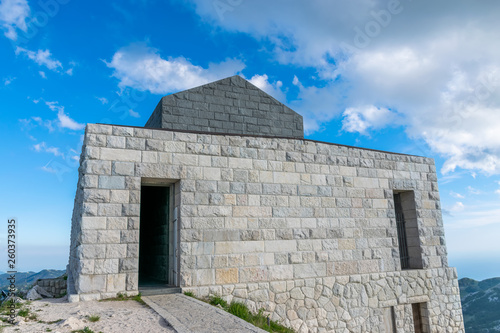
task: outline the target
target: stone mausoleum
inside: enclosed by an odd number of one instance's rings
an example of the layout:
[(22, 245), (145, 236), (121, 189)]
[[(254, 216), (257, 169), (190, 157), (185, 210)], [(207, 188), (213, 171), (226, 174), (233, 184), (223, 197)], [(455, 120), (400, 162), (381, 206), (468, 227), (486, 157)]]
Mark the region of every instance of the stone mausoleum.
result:
[(70, 301), (96, 300), (113, 297), (120, 293), (131, 295), (191, 291), (200, 297), (217, 294), (229, 301), (245, 302), (254, 312), (263, 308), (270, 318), (301, 332), (464, 332), (456, 270), (448, 266), (435, 165), (431, 158), (372, 150), (304, 139), (302, 117), (241, 77), (232, 77), (163, 97), (144, 128), (114, 125), (88, 124), (86, 128), (72, 222), (68, 291)]

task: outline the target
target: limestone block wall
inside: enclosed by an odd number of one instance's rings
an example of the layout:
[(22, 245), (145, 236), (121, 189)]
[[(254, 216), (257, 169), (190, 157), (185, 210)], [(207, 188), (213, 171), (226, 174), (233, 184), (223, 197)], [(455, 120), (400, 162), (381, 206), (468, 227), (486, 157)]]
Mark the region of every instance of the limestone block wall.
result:
[[(118, 292), (137, 293), (139, 220), (141, 179), (168, 179), (179, 183), (180, 261), (180, 286), (201, 296), (213, 294), (247, 302), (255, 310), (262, 307), (274, 318), (300, 331), (323, 332), (412, 332), (411, 303), (422, 303), (432, 332), (464, 332), (456, 274), (453, 268), (448, 268), (435, 167), (432, 159), (369, 150), (297, 139), (283, 139), (185, 133), (173, 131), (90, 124), (86, 128), (72, 228), (68, 291), (72, 300), (85, 300), (112, 297)], [(401, 271), (393, 198), (394, 191), (413, 191), (423, 269)]]
[(50, 293), (55, 297), (60, 297), (66, 294), (67, 292), (67, 285), (66, 276), (62, 276), (57, 278), (44, 279), (40, 279), (36, 281), (34, 285), (37, 285), (43, 288)]

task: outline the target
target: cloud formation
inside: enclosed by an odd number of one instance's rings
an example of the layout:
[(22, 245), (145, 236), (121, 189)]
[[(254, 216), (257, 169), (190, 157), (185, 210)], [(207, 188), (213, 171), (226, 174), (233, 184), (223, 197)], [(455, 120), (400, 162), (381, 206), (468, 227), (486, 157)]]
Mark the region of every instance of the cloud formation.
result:
[(15, 41), (17, 39), (17, 35), (16, 28), (26, 32), (28, 28), (26, 21), (30, 14), (30, 8), (26, 0), (2, 0), (0, 3), (0, 23), (3, 28), (5, 36), (10, 39)]
[(37, 152), (45, 152), (50, 153), (57, 157), (64, 157), (64, 155), (61, 151), (60, 153), (60, 149), (56, 147), (51, 147), (47, 146), (46, 142), (43, 142), (33, 145), (33, 149)]
[(56, 111), (57, 113), (57, 119), (56, 124), (61, 128), (65, 128), (73, 130), (82, 130), (85, 126), (85, 125), (77, 122), (71, 118), (66, 114), (64, 110), (64, 106), (60, 106), (58, 102), (46, 101), (45, 103), (52, 111)]
[(206, 68), (192, 64), (189, 60), (183, 57), (171, 58), (164, 59), (159, 53), (157, 49), (150, 47), (143, 43), (136, 43), (120, 49), (114, 54), (110, 62), (106, 62), (106, 65), (114, 70), (113, 74), (119, 81), (119, 87), (122, 89), (129, 87), (144, 91), (149, 91), (155, 94), (165, 94), (191, 88), (197, 86), (201, 85), (239, 73), (245, 66), (241, 61), (233, 59), (227, 59), (220, 63), (212, 63)]
[(39, 49), (38, 51), (34, 52), (18, 46), (15, 51), (16, 55), (25, 54), (28, 58), (32, 60), (40, 66), (44, 66), (49, 69), (55, 71), (62, 68), (61, 62), (53, 58), (51, 53), (48, 49), (44, 50)]
[[(500, 2), (489, 0), (480, 3), (447, 0), (436, 3), (389, 0), (366, 0), (355, 2), (329, 1), (318, 2), (288, 1), (281, 0), (271, 2), (262, 0), (235, 2), (229, 9), (217, 10), (210, 1), (191, 0), (197, 14), (206, 21), (227, 31), (247, 34), (262, 42), (280, 64), (315, 70), (317, 74), (317, 81), (303, 85), (300, 75), (293, 83), (301, 89), (297, 99), (288, 103), (303, 115), (307, 132), (322, 130), (324, 123), (336, 119), (343, 120), (344, 130), (367, 135), (386, 126), (399, 125), (405, 126), (407, 135), (417, 142), (425, 142), (424, 150), (431, 150), (447, 159), (441, 171), (446, 174), (457, 169), (478, 170), (486, 174), (500, 174), (500, 138), (497, 134), (500, 123), (500, 44), (493, 42), (498, 39)], [(386, 121), (377, 118), (388, 114), (388, 110), (399, 116)], [(285, 88), (291, 82), (283, 82)]]

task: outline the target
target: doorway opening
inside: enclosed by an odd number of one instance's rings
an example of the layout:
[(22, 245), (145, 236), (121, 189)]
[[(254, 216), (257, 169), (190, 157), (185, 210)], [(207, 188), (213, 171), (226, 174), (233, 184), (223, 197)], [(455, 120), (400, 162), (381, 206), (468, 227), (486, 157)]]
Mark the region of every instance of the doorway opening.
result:
[(166, 186), (154, 186), (142, 185), (141, 191), (140, 226), (139, 253), (139, 289), (164, 288), (172, 285), (169, 269), (171, 264), (170, 249), (173, 245), (171, 241), (171, 202), (170, 187)]

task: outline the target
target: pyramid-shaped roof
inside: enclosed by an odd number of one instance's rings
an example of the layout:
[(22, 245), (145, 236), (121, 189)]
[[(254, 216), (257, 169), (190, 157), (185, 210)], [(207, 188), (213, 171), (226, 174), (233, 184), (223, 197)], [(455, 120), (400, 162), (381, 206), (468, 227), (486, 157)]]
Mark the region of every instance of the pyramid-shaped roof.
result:
[(193, 131), (263, 136), (273, 136), (291, 138), (303, 138), (303, 117), (268, 94), (241, 77), (237, 75), (163, 97), (146, 124), (146, 127)]

